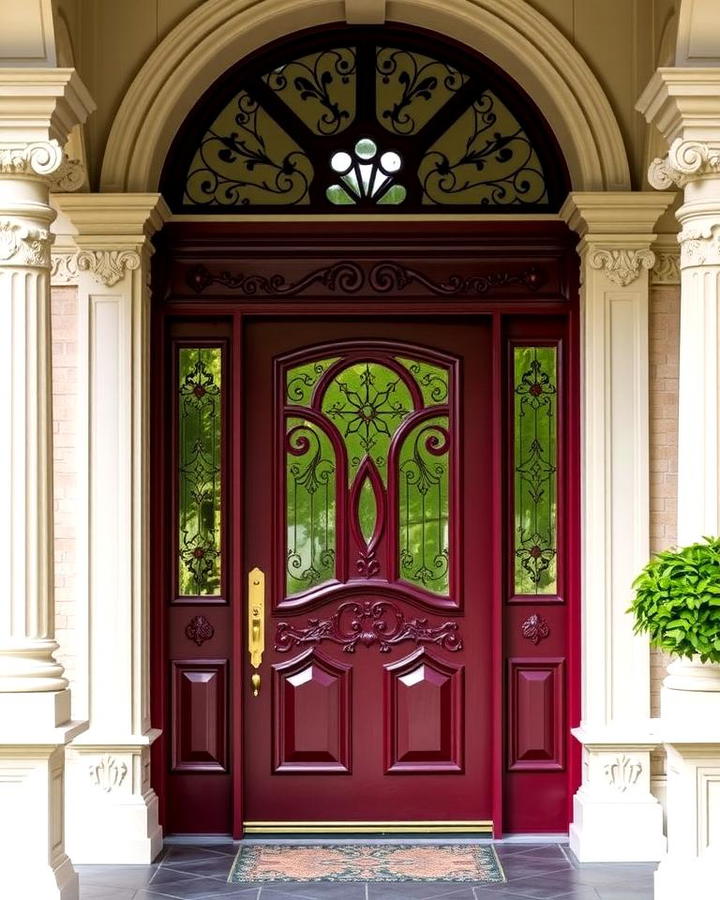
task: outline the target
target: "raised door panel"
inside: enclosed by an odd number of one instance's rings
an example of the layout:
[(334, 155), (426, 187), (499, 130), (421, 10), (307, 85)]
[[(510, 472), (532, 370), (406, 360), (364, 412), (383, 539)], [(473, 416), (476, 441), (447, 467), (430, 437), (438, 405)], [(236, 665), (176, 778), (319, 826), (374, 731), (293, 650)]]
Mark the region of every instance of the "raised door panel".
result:
[(509, 683), (508, 696), (508, 721), (509, 725), (508, 746), (508, 769), (513, 770), (551, 770), (564, 768), (565, 720), (563, 691), (564, 679), (564, 660), (558, 658), (546, 659), (511, 658), (508, 662)]
[(434, 771), (459, 772), (463, 770), (463, 706), (464, 666), (441, 661), (424, 648), (420, 648), (409, 656), (385, 667), (386, 749), (386, 773)]
[(311, 649), (286, 663), (273, 665), (273, 698), (274, 772), (349, 773), (351, 769), (350, 753), (351, 743), (351, 666), (332, 661), (316, 650)]
[(227, 746), (228, 742), (227, 660), (173, 660), (172, 665), (172, 771), (177, 772), (187, 771), (204, 772), (228, 772)]

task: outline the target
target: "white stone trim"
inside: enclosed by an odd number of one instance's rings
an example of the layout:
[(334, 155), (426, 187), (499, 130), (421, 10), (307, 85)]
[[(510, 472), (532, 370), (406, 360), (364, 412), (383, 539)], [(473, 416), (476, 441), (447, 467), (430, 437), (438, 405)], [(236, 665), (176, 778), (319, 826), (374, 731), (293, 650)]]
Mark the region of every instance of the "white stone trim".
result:
[[(66, 194), (53, 199), (76, 232), (78, 300), (81, 312), (80, 343), (84, 412), (88, 456), (79, 461), (80, 480), (87, 483), (87, 534), (77, 556), (84, 561), (89, 629), (89, 692), (87, 698), (90, 730), (74, 743), (68, 753), (68, 847), (78, 862), (150, 863), (162, 847), (162, 833), (158, 823), (158, 801), (149, 784), (149, 746), (159, 733), (149, 726), (149, 505), (149, 270), (152, 247), (148, 240), (168, 214), (160, 195)], [(109, 791), (98, 790), (88, 775), (89, 768), (112, 764), (127, 772)], [(95, 823), (102, 816), (106, 837), (99, 835)]]
[[(611, 106), (596, 77), (577, 50), (550, 21), (522, 0), (388, 0), (386, 19), (421, 26), (456, 39), (486, 55), (518, 81), (537, 102), (564, 150), (575, 190), (627, 190), (630, 186), (628, 161), (621, 133)], [(108, 139), (101, 176), (102, 191), (153, 191), (158, 189), (160, 171), (175, 132), (199, 97), (226, 68), (265, 43), (307, 27), (341, 21), (345, 18), (345, 0), (318, 0), (298, 6), (296, 0), (210, 0), (184, 18), (167, 36), (145, 62), (122, 101)]]

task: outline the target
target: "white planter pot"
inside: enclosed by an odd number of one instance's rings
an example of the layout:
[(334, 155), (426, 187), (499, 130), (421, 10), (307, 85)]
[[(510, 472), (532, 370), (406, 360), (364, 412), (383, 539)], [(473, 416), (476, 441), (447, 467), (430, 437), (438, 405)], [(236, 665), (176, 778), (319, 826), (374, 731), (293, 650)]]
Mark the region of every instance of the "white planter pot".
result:
[(668, 673), (663, 682), (663, 687), (669, 689), (677, 691), (711, 691), (716, 692), (720, 691), (720, 663), (701, 663), (699, 656), (691, 659), (684, 658), (676, 660), (669, 664), (667, 668)]

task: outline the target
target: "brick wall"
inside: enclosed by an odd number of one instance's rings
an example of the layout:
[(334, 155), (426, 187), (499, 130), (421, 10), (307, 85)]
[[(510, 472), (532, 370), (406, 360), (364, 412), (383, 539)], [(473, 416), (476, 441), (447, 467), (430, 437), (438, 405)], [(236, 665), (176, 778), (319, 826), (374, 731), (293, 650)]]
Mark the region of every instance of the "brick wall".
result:
[(55, 655), (65, 668), (65, 675), (73, 682), (77, 672), (78, 625), (75, 602), (76, 570), (76, 547), (78, 510), (77, 435), (78, 345), (77, 341), (78, 305), (76, 287), (53, 287), (51, 302), (53, 396), (54, 516), (55, 574), (55, 618), (56, 638), (61, 646)]

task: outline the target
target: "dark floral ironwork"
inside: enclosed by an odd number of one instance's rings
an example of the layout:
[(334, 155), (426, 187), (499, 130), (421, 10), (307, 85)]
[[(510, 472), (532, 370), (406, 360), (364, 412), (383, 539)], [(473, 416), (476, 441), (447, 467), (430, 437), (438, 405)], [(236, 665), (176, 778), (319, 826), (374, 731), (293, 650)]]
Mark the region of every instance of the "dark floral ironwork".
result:
[[(298, 205), (306, 202), (313, 171), (310, 161), (305, 152), (286, 138), (284, 143), (292, 145), (293, 149), (281, 150), (275, 142), (271, 142), (260, 121), (261, 116), (268, 118), (255, 99), (243, 91), (235, 98), (236, 109), (230, 125), (223, 116), (204, 134), (188, 175), (185, 190), (185, 202), (192, 205), (246, 206), (260, 204)], [(275, 124), (276, 136), (284, 134)]]
[(389, 600), (368, 601), (348, 601), (341, 604), (333, 615), (326, 619), (308, 618), (306, 627), (299, 627), (287, 622), (279, 622), (276, 628), (275, 647), (276, 652), (287, 652), (294, 647), (328, 641), (341, 645), (344, 652), (353, 653), (359, 644), (369, 647), (378, 643), (380, 652), (389, 653), (393, 645), (409, 640), (419, 644), (436, 644), (449, 651), (455, 652), (462, 649), (463, 645), (457, 621), (447, 621), (435, 626), (429, 626), (426, 617), (408, 620), (401, 609)]
[[(332, 49), (298, 59), (274, 69), (263, 78), (268, 87), (280, 97), (317, 134), (326, 136), (338, 134), (351, 123), (355, 115), (355, 92), (356, 54), (354, 48)], [(342, 86), (351, 86), (352, 91), (342, 90)]]
[(447, 101), (466, 82), (468, 78), (451, 65), (406, 49), (392, 48), (378, 48), (376, 60), (376, 68), (380, 82), (384, 87), (377, 90), (378, 106), (378, 119), (385, 127), (397, 134), (408, 135), (416, 133)]

